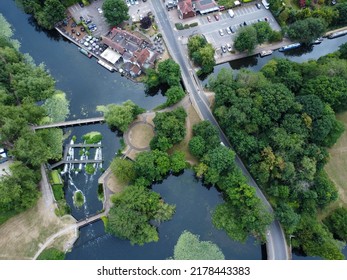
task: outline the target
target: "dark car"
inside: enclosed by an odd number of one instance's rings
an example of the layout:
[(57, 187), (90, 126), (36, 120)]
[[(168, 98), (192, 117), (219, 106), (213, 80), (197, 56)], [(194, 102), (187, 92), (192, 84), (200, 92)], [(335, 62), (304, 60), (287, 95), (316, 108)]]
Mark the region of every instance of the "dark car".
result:
[(84, 6), (85, 5), (81, 2), (79, 2), (80, 7), (83, 8)]
[(248, 24), (245, 22), (242, 24), (245, 26)]
[(93, 22), (91, 21), (93, 20), (89, 19), (87, 21), (86, 19), (86, 24), (89, 24)]
[(231, 33), (235, 33), (235, 30), (230, 26), (229, 28), (231, 32)]
[(268, 21), (268, 18), (266, 17), (263, 19), (266, 21)]
[(71, 25), (72, 28), (76, 27), (77, 25), (74, 21)]

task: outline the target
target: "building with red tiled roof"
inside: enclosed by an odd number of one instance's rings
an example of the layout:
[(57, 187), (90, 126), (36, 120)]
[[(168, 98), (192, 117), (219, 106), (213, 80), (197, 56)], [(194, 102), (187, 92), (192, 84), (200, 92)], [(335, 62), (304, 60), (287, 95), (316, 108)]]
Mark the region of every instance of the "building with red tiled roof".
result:
[(195, 16), (195, 12), (193, 8), (192, 1), (193, 0), (179, 0), (178, 5), (177, 3), (177, 8), (178, 14), (180, 19), (185, 19), (190, 17), (194, 17)]
[(109, 38), (104, 36), (102, 36), (102, 42), (112, 49), (116, 51), (120, 54), (122, 55), (125, 51), (125, 50), (121, 45)]

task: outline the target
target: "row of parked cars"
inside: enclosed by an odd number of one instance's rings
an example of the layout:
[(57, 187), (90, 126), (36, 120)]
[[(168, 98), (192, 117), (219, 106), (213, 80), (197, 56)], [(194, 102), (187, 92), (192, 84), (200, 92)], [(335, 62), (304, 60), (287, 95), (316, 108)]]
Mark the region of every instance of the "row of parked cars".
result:
[(231, 52), (232, 50), (232, 48), (230, 44), (228, 42), (226, 45), (222, 45), (221, 48), (222, 52), (225, 53), (228, 51)]
[(230, 26), (231, 27), (227, 27), (224, 31), (224, 29), (220, 29), (219, 32), (220, 36), (224, 36), (225, 33), (223, 32), (225, 32), (230, 35), (230, 34), (235, 33), (235, 30)]

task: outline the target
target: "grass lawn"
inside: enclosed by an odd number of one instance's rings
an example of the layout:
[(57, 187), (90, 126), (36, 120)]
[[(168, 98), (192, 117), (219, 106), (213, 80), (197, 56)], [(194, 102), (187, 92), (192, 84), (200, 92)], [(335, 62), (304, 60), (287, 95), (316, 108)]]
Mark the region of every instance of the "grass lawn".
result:
[[(0, 255), (0, 259), (31, 259), (39, 249), (40, 244), (44, 243), (48, 237), (55, 233), (66, 226), (75, 222), (71, 216), (66, 216), (62, 218), (58, 218), (54, 213), (53, 209), (48, 209), (46, 202), (41, 197), (36, 206), (24, 212), (13, 217), (0, 226), (0, 249), (1, 247)], [(64, 244), (68, 241), (64, 236), (61, 243)]]
[(180, 151), (184, 152), (185, 156), (185, 159), (192, 165), (198, 164), (198, 160), (189, 152), (189, 145), (188, 147), (189, 142), (192, 137), (192, 129), (193, 125), (200, 122), (201, 120), (199, 116), (192, 105), (190, 105), (187, 111), (188, 117), (186, 122), (186, 126), (187, 132), (185, 137), (181, 143), (174, 145), (174, 147), (168, 151), (171, 153), (177, 150)]
[(327, 215), (333, 210), (340, 206), (347, 207), (347, 112), (343, 112), (345, 113), (337, 114), (337, 119), (343, 122), (345, 126), (345, 131), (334, 146), (329, 150), (330, 155), (330, 159), (325, 168), (330, 178), (334, 183), (339, 193), (339, 197), (337, 201), (328, 206), (321, 214), (320, 212), (320, 217), (323, 218)]

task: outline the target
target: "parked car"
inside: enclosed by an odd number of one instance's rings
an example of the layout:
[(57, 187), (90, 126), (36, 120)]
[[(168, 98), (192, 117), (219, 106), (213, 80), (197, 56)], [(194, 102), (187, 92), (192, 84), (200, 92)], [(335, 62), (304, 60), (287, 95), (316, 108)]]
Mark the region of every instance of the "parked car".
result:
[(84, 6), (85, 5), (81, 2), (79, 2), (80, 7), (83, 8)]
[(229, 52), (233, 51), (232, 50), (232, 48), (230, 44), (228, 42), (226, 46)]
[(208, 22), (211, 22), (211, 18), (212, 17), (208, 16), (207, 17)]
[(227, 50), (225, 46), (221, 46), (222, 52), (225, 53), (226, 53)]
[(261, 5), (258, 3), (255, 4), (258, 9), (261, 9)]
[(268, 21), (268, 18), (266, 17), (263, 19), (266, 21)]
[(99, 6), (97, 9), (100, 14), (104, 13), (103, 12), (101, 8)]
[(242, 24), (245, 26), (248, 24), (245, 22)]
[(229, 28), (231, 32), (231, 33), (235, 33), (235, 30), (230, 26)]
[(218, 21), (219, 21), (219, 17), (218, 14), (214, 14), (215, 19)]
[(221, 28), (219, 31), (220, 36), (223, 36), (224, 34), (223, 30)]
[(126, 3), (129, 8), (131, 5), (129, 1), (127, 0)]
[(225, 6), (219, 6), (220, 11), (224, 11), (225, 10)]
[(232, 33), (229, 27), (226, 28), (227, 34), (231, 35), (230, 34)]
[(84, 22), (87, 24), (89, 24), (93, 22), (91, 21), (93, 20), (89, 19)]

